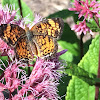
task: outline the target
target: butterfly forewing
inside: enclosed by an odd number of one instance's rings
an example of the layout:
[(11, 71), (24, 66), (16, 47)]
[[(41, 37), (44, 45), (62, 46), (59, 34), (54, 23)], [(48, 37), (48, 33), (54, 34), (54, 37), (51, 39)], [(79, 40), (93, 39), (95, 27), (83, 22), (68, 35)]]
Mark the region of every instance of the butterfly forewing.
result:
[(64, 23), (62, 19), (60, 18), (54, 18), (50, 19), (44, 19), (44, 20), (37, 23), (31, 28), (31, 32), (32, 30), (34, 35), (35, 32), (35, 35), (48, 35), (54, 38), (59, 38), (61, 36), (64, 25)]
[(16, 43), (20, 37), (25, 35), (25, 30), (18, 26), (19, 25), (11, 24), (2, 24), (0, 27), (0, 38), (2, 38), (9, 46), (14, 47)]

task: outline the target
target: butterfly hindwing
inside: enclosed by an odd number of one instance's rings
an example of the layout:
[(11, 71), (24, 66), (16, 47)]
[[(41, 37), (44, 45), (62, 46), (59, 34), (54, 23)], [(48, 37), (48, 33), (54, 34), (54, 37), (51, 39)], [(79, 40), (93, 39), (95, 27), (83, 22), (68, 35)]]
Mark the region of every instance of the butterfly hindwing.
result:
[(15, 47), (15, 51), (17, 59), (23, 59), (28, 60), (33, 58), (33, 56), (31, 55), (33, 55), (31, 51), (30, 46), (27, 40), (27, 37), (23, 37), (25, 38), (20, 38), (17, 42), (16, 46)]
[(35, 54), (39, 57), (45, 57), (50, 56), (56, 53), (58, 49), (58, 45), (56, 40), (53, 38), (47, 35), (43, 36), (44, 35), (35, 35), (32, 40), (35, 44), (37, 48), (37, 54)]

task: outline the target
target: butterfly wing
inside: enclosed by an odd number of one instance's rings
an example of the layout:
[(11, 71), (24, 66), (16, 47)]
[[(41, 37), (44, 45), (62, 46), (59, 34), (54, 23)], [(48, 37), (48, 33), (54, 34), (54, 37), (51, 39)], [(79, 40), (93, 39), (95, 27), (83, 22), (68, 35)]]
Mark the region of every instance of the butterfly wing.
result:
[[(17, 42), (17, 43), (15, 47), (15, 51), (17, 59), (31, 60), (33, 57), (33, 55), (30, 48), (29, 42), (27, 41), (27, 37), (24, 37), (20, 38)], [(34, 47), (34, 49), (35, 49), (35, 48)]]
[(2, 24), (0, 27), (0, 38), (2, 38), (9, 46), (14, 47), (20, 37), (24, 36), (26, 34), (24, 29), (23, 29), (17, 25), (13, 24)]
[(16, 57), (19, 59), (31, 59), (33, 58), (32, 55), (33, 54), (37, 55), (39, 57), (44, 57), (54, 55), (57, 51), (58, 47), (57, 42), (57, 38), (59, 38), (62, 32), (63, 28), (63, 22), (61, 18), (54, 18), (52, 19), (46, 19), (38, 23), (32, 27), (30, 31), (26, 31), (17, 25), (11, 24), (4, 24), (0, 26), (0, 36), (9, 46), (14, 47), (16, 53)]
[(28, 43), (25, 30), (18, 26), (19, 25), (11, 24), (2, 24), (0, 27), (0, 37), (10, 46), (14, 48), (16, 56), (18, 60), (21, 59), (27, 59), (25, 60), (32, 59), (33, 58), (31, 50), (28, 48), (30, 48)]
[(63, 30), (64, 24), (63, 20), (60, 18), (53, 18), (51, 19), (44, 19), (44, 20), (37, 23), (31, 28), (31, 31), (33, 31), (33, 34), (36, 35), (48, 35), (54, 38), (59, 38), (61, 35)]
[[(32, 40), (30, 44), (31, 46), (29, 47), (35, 48), (32, 46), (35, 46), (36, 50), (34, 53), (34, 49), (31, 49), (33, 53), (39, 57), (45, 57), (53, 55), (57, 52), (58, 48), (57, 39), (61, 36), (64, 25), (64, 23), (62, 19), (60, 18), (53, 18), (51, 19), (44, 19), (44, 20), (37, 23), (32, 27), (30, 31), (33, 33)], [(34, 45), (31, 44), (35, 43), (34, 44)]]
[[(30, 43), (33, 44), (34, 43), (34, 45), (31, 45), (32, 48), (31, 50), (34, 52), (35, 55), (37, 55), (38, 57), (47, 57), (55, 54), (57, 51), (58, 49), (57, 41), (56, 41), (57, 40), (47, 35), (44, 36), (43, 35), (36, 35), (32, 38), (32, 41), (33, 43)], [(35, 47), (35, 49), (36, 51), (34, 51), (34, 47)], [(35, 46), (33, 47), (33, 46)]]

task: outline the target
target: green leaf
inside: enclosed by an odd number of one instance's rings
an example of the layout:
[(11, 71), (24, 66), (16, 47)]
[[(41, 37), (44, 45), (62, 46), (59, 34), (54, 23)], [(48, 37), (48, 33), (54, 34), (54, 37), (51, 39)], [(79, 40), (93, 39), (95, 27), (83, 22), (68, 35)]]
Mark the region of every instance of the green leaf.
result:
[[(6, 65), (7, 67), (8, 63), (7, 60), (8, 62), (8, 57), (6, 56), (0, 56), (0, 66), (1, 64), (0, 68), (1, 66), (2, 70), (3, 68), (4, 70)], [(3, 73), (3, 72), (4, 71), (0, 70), (0, 75)], [(4, 62), (4, 66), (5, 65), (4, 67), (2, 64), (3, 64)]]
[[(24, 0), (21, 0), (22, 11), (23, 17), (24, 17), (28, 16), (27, 17), (30, 21), (34, 21), (32, 20), (34, 19), (33, 14), (29, 7), (25, 4), (26, 3), (22, 1)], [(15, 10), (18, 10), (17, 14), (20, 15), (20, 10), (17, 9), (19, 9), (19, 5), (18, 0), (2, 0), (1, 2), (3, 6), (7, 4), (9, 5), (7, 6), (11, 5), (15, 5)], [(28, 22), (27, 21), (27, 23), (28, 23)]]
[[(88, 80), (87, 81), (83, 80), (82, 79), (78, 77), (73, 75), (71, 80), (70, 80), (69, 84), (67, 88), (67, 91), (66, 100), (94, 100), (95, 94), (95, 86), (92, 86), (87, 82)], [(95, 39), (93, 39), (92, 43), (89, 47), (89, 50), (88, 51), (82, 59), (78, 65), (80, 68), (84, 69), (84, 71), (88, 72), (90, 75), (90, 73), (96, 75), (97, 75), (98, 65), (99, 48), (99, 43), (100, 37), (98, 34)], [(97, 80), (92, 80), (95, 81)]]
[(72, 12), (66, 9), (65, 9), (61, 11), (59, 11), (48, 16), (47, 18), (59, 17), (65, 19), (68, 17), (75, 15), (74, 12)]
[(73, 64), (69, 62), (67, 62), (67, 67), (65, 69), (64, 73), (68, 74), (70, 76), (76, 76), (89, 84), (92, 85), (96, 84), (96, 82), (100, 82), (100, 78), (99, 80), (96, 75), (92, 73), (90, 73), (84, 70), (83, 68), (79, 67), (75, 64)]
[(59, 17), (66, 20), (66, 18), (73, 16), (71, 17), (73, 17), (75, 22), (77, 22), (78, 18), (78, 14), (74, 14), (76, 13), (74, 11), (70, 11), (67, 9), (63, 9), (65, 10), (59, 11), (48, 16), (47, 18)]
[(99, 27), (98, 27), (96, 22), (92, 19), (93, 20), (88, 20), (90, 21), (85, 24), (94, 32), (100, 32), (100, 31)]
[(66, 59), (66, 61), (73, 62), (77, 64), (78, 63), (80, 59), (79, 58), (80, 54), (79, 50), (80, 52), (79, 48), (79, 44), (78, 46), (79, 42), (79, 41), (77, 37), (73, 31), (72, 31), (67, 23), (64, 23), (64, 28), (63, 33), (60, 40), (59, 39), (58, 43), (61, 47), (63, 49), (67, 49), (68, 51), (63, 55), (59, 57), (62, 59)]
[(79, 76), (84, 76), (82, 77), (86, 76), (84, 77), (89, 77), (88, 72), (87, 72), (83, 69), (79, 67), (75, 64), (74, 64), (67, 62), (67, 67), (64, 69), (66, 69), (65, 72), (66, 74), (73, 75), (78, 77)]

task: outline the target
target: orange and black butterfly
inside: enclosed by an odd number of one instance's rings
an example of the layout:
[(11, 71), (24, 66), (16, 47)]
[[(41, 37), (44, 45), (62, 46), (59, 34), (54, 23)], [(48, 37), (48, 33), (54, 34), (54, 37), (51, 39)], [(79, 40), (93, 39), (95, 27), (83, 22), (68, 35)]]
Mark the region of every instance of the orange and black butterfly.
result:
[(33, 54), (39, 57), (47, 57), (53, 55), (57, 52), (58, 48), (57, 39), (61, 36), (63, 29), (64, 24), (62, 19), (60, 18), (54, 18), (50, 19), (46, 19), (35, 24), (30, 30), (26, 27), (25, 30), (17, 25), (13, 24), (2, 24), (0, 27), (0, 38), (1, 38), (10, 46), (14, 48), (16, 56), (19, 59), (31, 59), (33, 58)]

